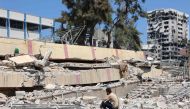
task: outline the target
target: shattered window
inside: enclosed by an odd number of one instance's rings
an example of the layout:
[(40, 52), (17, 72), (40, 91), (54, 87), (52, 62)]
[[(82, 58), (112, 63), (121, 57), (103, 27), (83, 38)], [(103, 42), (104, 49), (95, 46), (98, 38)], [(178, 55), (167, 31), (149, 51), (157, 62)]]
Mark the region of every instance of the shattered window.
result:
[(38, 24), (28, 23), (27, 22), (27, 27), (28, 31), (38, 32), (39, 26)]
[(10, 27), (16, 29), (22, 29), (23, 31), (23, 25), (24, 23), (22, 21), (10, 20)]
[(2, 18), (0, 18), (0, 27), (6, 27), (6, 19)]

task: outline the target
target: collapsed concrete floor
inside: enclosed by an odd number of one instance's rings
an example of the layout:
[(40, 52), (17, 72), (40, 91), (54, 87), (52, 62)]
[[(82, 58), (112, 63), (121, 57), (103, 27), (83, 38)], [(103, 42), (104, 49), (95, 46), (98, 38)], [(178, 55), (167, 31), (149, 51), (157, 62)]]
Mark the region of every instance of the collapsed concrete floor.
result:
[[(94, 109), (99, 109), (100, 104), (102, 100), (106, 95), (105, 90), (107, 86), (111, 87), (113, 92), (119, 97), (120, 101), (120, 109), (125, 109), (189, 109), (190, 83), (186, 82), (182, 78), (179, 82), (179, 78), (173, 77), (168, 72), (163, 70), (159, 68), (159, 65), (150, 65), (146, 62), (137, 60), (127, 60), (127, 62), (121, 63), (121, 60), (115, 58), (109, 59), (105, 62), (95, 63), (90, 63), (58, 62), (60, 63), (52, 62), (47, 62), (50, 64), (44, 66), (40, 69), (35, 69), (35, 60), (29, 56), (23, 56), (15, 58), (11, 60), (5, 60), (1, 61), (0, 66), (1, 81), (0, 86), (1, 85), (0, 91), (5, 93), (0, 95), (1, 108), (24, 109)], [(28, 61), (23, 62), (18, 58), (23, 58)], [(10, 92), (15, 93), (10, 95)], [(16, 63), (18, 65), (13, 65)]]

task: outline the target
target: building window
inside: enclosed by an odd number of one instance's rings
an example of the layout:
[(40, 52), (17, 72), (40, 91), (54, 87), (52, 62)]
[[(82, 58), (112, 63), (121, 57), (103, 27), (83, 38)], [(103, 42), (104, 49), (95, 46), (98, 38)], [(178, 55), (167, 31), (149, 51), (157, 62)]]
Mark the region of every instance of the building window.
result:
[(167, 27), (169, 26), (164, 26), (165, 29), (169, 28)]
[(172, 33), (175, 33), (175, 29), (174, 30), (173, 28)]
[(23, 22), (14, 20), (10, 20), (10, 27), (14, 29), (19, 29), (23, 30)]
[(179, 26), (182, 26), (182, 24), (178, 23)]
[(0, 27), (6, 27), (6, 19), (0, 18)]
[(169, 22), (167, 21), (165, 22), (163, 23), (165, 24), (169, 24)]
[(28, 23), (27, 24), (27, 30), (29, 31), (38, 32), (39, 26), (38, 24)]
[(179, 28), (177, 29), (182, 30), (182, 28)]
[(178, 34), (182, 34), (182, 32), (178, 32)]
[(169, 30), (164, 30), (164, 32), (169, 32)]

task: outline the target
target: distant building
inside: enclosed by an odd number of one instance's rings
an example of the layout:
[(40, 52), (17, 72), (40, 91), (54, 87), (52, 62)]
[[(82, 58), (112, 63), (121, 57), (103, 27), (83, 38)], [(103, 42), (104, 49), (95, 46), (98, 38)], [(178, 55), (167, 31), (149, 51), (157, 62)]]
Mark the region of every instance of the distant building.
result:
[[(0, 37), (14, 38), (21, 39), (26, 39), (30, 38), (31, 39), (38, 39), (42, 38), (42, 35), (43, 31), (48, 30), (48, 29), (53, 32), (49, 32), (49, 35), (53, 34), (54, 30), (54, 20), (52, 19), (44, 18), (31, 15), (23, 13), (12, 11), (7, 10), (3, 9), (0, 9)], [(46, 31), (45, 33), (47, 33)]]
[(154, 57), (152, 54), (152, 53), (154, 49), (154, 44), (142, 44), (141, 47), (142, 51), (144, 51), (145, 55), (146, 58), (150, 57)]
[(154, 46), (150, 49), (152, 49), (149, 55), (157, 61), (159, 61), (165, 63), (175, 63), (187, 60), (187, 46), (186, 46), (189, 34), (189, 30), (188, 21), (189, 15), (188, 15), (185, 13), (172, 9), (158, 9), (160, 10), (156, 10), (148, 12), (148, 29), (147, 33), (148, 37), (147, 40), (147, 44), (150, 44)]

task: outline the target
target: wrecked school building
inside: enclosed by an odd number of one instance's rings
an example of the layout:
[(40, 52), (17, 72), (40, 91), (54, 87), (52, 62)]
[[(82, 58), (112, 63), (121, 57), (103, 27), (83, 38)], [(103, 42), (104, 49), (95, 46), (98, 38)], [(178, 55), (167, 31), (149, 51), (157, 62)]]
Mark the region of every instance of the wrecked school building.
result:
[(168, 68), (162, 68), (159, 63), (154, 63), (150, 61), (147, 61), (146, 57), (143, 51), (135, 51), (118, 49), (83, 46), (63, 44), (57, 44), (52, 41), (49, 42), (40, 40), (38, 39), (42, 39), (42, 31), (48, 29), (54, 32), (54, 20), (6, 10), (0, 9), (0, 37), (0, 99), (0, 108), (5, 109), (75, 109), (100, 109), (100, 104), (103, 98), (106, 96), (105, 91), (106, 87), (111, 87), (114, 93), (116, 93), (119, 98), (120, 109), (176, 109), (180, 108), (187, 109), (189, 108), (189, 93), (190, 86), (188, 82), (184, 81), (184, 75), (173, 75)]

